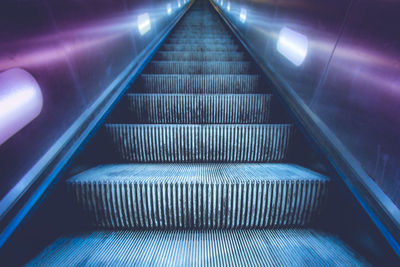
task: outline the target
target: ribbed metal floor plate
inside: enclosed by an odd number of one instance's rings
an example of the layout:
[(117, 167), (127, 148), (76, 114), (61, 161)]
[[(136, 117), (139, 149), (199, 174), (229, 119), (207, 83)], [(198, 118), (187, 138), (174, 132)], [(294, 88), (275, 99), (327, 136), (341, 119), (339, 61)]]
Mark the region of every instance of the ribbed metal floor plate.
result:
[(278, 162), (286, 159), (291, 138), (294, 130), (291, 124), (251, 124), (247, 125), (217, 124), (167, 124), (163, 125), (135, 124), (106, 124), (105, 128), (115, 148), (123, 160), (131, 162), (251, 162)]
[(197, 38), (195, 39), (202, 38), (218, 38), (222, 36), (224, 38), (228, 37), (231, 35), (226, 35), (214, 33), (197, 33), (197, 34), (189, 32), (184, 32), (180, 33), (175, 33), (171, 34), (171, 37), (174, 38)]
[(26, 266), (247, 266), (251, 267), (260, 266), (369, 266), (369, 264), (335, 236), (312, 230), (301, 230), (283, 229), (281, 230), (233, 230), (219, 231), (214, 230), (202, 231), (136, 231), (96, 232), (66, 237), (58, 239)]
[(151, 61), (145, 70), (145, 73), (160, 74), (248, 74), (255, 73), (254, 65), (250, 62), (245, 62), (235, 61), (231, 62), (223, 61), (184, 61), (186, 62), (178, 61)]
[(137, 93), (184, 93), (219, 94), (228, 93), (233, 94), (237, 93), (241, 94), (246, 93), (264, 93), (268, 91), (267, 88), (260, 88), (261, 78), (259, 75), (200, 75), (192, 74), (194, 75), (160, 74), (142, 74), (135, 83), (133, 89), (130, 91)]
[(194, 52), (167, 52), (157, 52), (153, 59), (159, 61), (163, 60), (174, 61), (228, 61), (243, 61), (249, 58), (242, 52), (212, 52), (208, 53)]
[(160, 49), (160, 51), (202, 51), (206, 52), (211, 51), (237, 51), (239, 50), (239, 46), (235, 44), (164, 44)]
[(270, 110), (272, 95), (268, 94), (185, 94), (128, 94), (128, 110), (130, 111), (129, 122), (134, 123), (150, 123), (157, 124), (161, 123), (174, 124), (186, 123), (191, 124), (227, 124), (231, 123), (244, 124), (268, 123), (270, 119)]
[(220, 38), (216, 39), (202, 38), (196, 38), (198, 39), (190, 38), (169, 38), (166, 42), (166, 43), (171, 44), (183, 44), (181, 43), (190, 44), (203, 44), (207, 43), (212, 44), (234, 44), (236, 43), (233, 39), (229, 38)]
[(319, 212), (327, 195), (328, 178), (294, 164), (120, 164), (100, 166), (81, 173), (69, 179), (67, 183), (78, 205), (89, 215), (96, 226), (111, 228), (191, 228), (249, 228), (303, 225), (309, 224)]

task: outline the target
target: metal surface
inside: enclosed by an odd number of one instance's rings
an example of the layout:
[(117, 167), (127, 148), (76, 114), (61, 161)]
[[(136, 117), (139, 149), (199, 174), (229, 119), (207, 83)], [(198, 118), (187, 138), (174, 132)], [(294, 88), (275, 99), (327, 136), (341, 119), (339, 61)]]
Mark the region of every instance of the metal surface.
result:
[(141, 124), (105, 124), (107, 134), (122, 160), (130, 162), (279, 162), (287, 160), (288, 154), (295, 129), (289, 124), (204, 124), (167, 124), (163, 125)]
[(120, 228), (152, 228), (156, 229), (183, 228), (215, 228), (219, 229), (232, 228), (267, 228), (287, 226), (302, 226), (310, 224), (319, 214), (327, 198), (329, 178), (294, 164), (256, 164), (122, 164), (99, 166), (68, 179), (67, 184), (79, 207), (87, 213), (96, 226), (113, 229)]
[[(270, 94), (211, 94), (209, 95), (201, 94), (128, 94), (128, 110), (126, 110), (128, 122), (147, 123), (167, 123), (176, 124), (180, 123), (211, 124), (228, 124), (232, 123), (243, 124), (264, 124), (270, 122), (270, 117), (271, 103), (273, 96)], [(219, 108), (224, 106), (224, 109)]]
[[(1, 43), (0, 62), (0, 69), (22, 67), (30, 72), (38, 82), (43, 92), (43, 108), (41, 114), (30, 124), (0, 147), (2, 170), (2, 176), (8, 179), (2, 179), (0, 211), (2, 232), (0, 240), (0, 246), (4, 243), (61, 169), (118, 99), (129, 83), (137, 74), (174, 24), (184, 13), (188, 5), (173, 6), (173, 11), (169, 15), (165, 2), (159, 1), (143, 4), (125, 1), (115, 2), (99, 2), (94, 7), (81, 2), (69, 2), (55, 1), (51, 3), (44, 1), (3, 1), (1, 5), (1, 26), (8, 42)], [(145, 12), (150, 14), (152, 29), (141, 35), (138, 28), (138, 16)], [(15, 213), (8, 213), (15, 206)], [(24, 194), (30, 189), (29, 194)]]
[[(278, 93), (298, 117), (299, 120), (328, 156), (333, 164), (345, 178), (347, 184), (396, 251), (400, 252), (399, 242), (400, 216), (398, 194), (400, 186), (399, 172), (400, 158), (399, 124), (397, 116), (400, 98), (396, 92), (398, 88), (400, 73), (398, 56), (399, 46), (398, 28), (394, 26), (399, 23), (398, 13), (400, 9), (399, 3), (391, 1), (294, 1), (277, 0), (275, 1), (229, 1), (229, 11), (227, 2), (215, 1), (219, 10), (236, 31), (262, 68), (271, 76), (279, 89)], [(308, 45), (304, 61), (297, 64), (290, 61), (290, 55), (285, 55), (279, 48), (283, 29), (289, 29), (306, 38)], [(293, 53), (300, 53), (305, 48), (289, 36), (284, 36)], [(246, 18), (244, 22), (240, 15), (242, 9), (246, 9)]]
[(282, 229), (284, 230), (230, 230), (222, 231), (214, 230), (192, 231), (137, 231), (97, 232), (60, 238), (25, 266), (96, 266), (100, 265), (129, 266), (265, 266), (370, 266), (365, 260), (334, 236), (313, 230)]
[(249, 75), (245, 74), (239, 75), (231, 75), (227, 74), (221, 75), (215, 75), (211, 74), (207, 75), (181, 75), (169, 74), (171, 75), (164, 74), (156, 75), (141, 75), (138, 80), (134, 85), (133, 92), (150, 93), (199, 93), (197, 94), (205, 93), (209, 94), (216, 93), (262, 93), (266, 91), (265, 86), (261, 85), (261, 79), (259, 75)]

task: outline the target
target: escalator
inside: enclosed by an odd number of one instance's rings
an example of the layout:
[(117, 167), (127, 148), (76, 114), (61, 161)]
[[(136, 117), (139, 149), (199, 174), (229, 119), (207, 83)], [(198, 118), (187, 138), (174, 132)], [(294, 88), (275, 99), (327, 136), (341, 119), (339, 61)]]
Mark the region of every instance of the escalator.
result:
[(302, 151), (296, 151), (296, 128), (287, 117), (249, 56), (219, 18), (208, 1), (197, 1), (174, 30), (133, 85), (100, 131), (105, 137), (96, 146), (113, 147), (113, 164), (102, 162), (67, 179), (66, 183), (70, 206), (80, 210), (91, 225), (91, 229), (61, 236), (30, 261), (27, 265), (60, 266), (104, 265), (177, 266), (187, 265), (206, 266), (363, 266), (369, 264), (359, 253), (335, 235), (315, 226), (326, 206), (332, 178), (296, 164), (291, 155), (301, 156)]

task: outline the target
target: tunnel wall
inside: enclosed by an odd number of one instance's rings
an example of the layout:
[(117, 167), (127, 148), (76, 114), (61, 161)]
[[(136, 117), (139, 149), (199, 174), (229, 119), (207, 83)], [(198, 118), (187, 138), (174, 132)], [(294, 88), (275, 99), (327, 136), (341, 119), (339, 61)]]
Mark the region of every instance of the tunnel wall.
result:
[(324, 1), (314, 0), (252, 0), (248, 1), (232, 0), (211, 0), (216, 8), (229, 23), (252, 54), (278, 87), (278, 94), (293, 107), (305, 125), (319, 142), (332, 162), (340, 172), (349, 169), (343, 176), (347, 184), (365, 205), (366, 209), (372, 209), (370, 215), (379, 217), (388, 228), (381, 231), (397, 232), (399, 228), (400, 182), (400, 39), (399, 31), (400, 19), (400, 4), (396, 1), (369, 1), (347, 0)]
[[(162, 40), (163, 36), (184, 13), (192, 1), (186, 0), (89, 0), (85, 1), (75, 0), (17, 0), (5, 0), (0, 3), (0, 73), (4, 73), (8, 70), (18, 68), (30, 73), (39, 85), (43, 96), (42, 108), (39, 115), (31, 122), (6, 141), (0, 145), (0, 167), (1, 173), (0, 200), (0, 217), (4, 228), (4, 217), (29, 187), (34, 185), (40, 172), (48, 167), (50, 160), (58, 160), (58, 151), (64, 149), (69, 143), (74, 144), (81, 135), (80, 128), (84, 123), (88, 123), (97, 116), (99, 103), (120, 90), (121, 81), (135, 70), (150, 53), (149, 47)], [(5, 229), (0, 241), (11, 231)], [(35, 201), (36, 195), (31, 195), (28, 201)], [(45, 181), (42, 189), (46, 187), (51, 182)], [(21, 213), (16, 213), (15, 218), (21, 218)]]

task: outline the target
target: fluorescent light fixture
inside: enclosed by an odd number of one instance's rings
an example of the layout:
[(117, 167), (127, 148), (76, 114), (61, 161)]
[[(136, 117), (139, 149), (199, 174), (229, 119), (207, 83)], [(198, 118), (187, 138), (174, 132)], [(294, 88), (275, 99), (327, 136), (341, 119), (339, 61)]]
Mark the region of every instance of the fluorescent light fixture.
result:
[(172, 12), (172, 7), (170, 3), (168, 4), (167, 5), (167, 12), (169, 16)]
[(137, 19), (138, 27), (138, 29), (141, 35), (143, 35), (148, 32), (151, 28), (151, 26), (150, 17), (148, 13), (144, 13), (144, 14), (139, 15)]
[(290, 61), (296, 66), (300, 66), (304, 61), (307, 55), (308, 49), (308, 38), (304, 35), (290, 29), (286, 27), (283, 27), (279, 34), (279, 38), (277, 44), (277, 50)]
[(240, 15), (240, 20), (243, 24), (246, 20), (247, 14), (247, 10), (245, 8), (241, 8)]
[(227, 11), (230, 11), (231, 6), (230, 3), (231, 2), (228, 2), (227, 7)]
[(182, 7), (181, 6), (181, 4), (180, 0), (178, 0), (178, 8)]
[(28, 124), (40, 114), (43, 104), (43, 98), (41, 90), (38, 84), (33, 76), (24, 70), (18, 68), (14, 68), (1, 73), (0, 74), (0, 144), (3, 143)]

